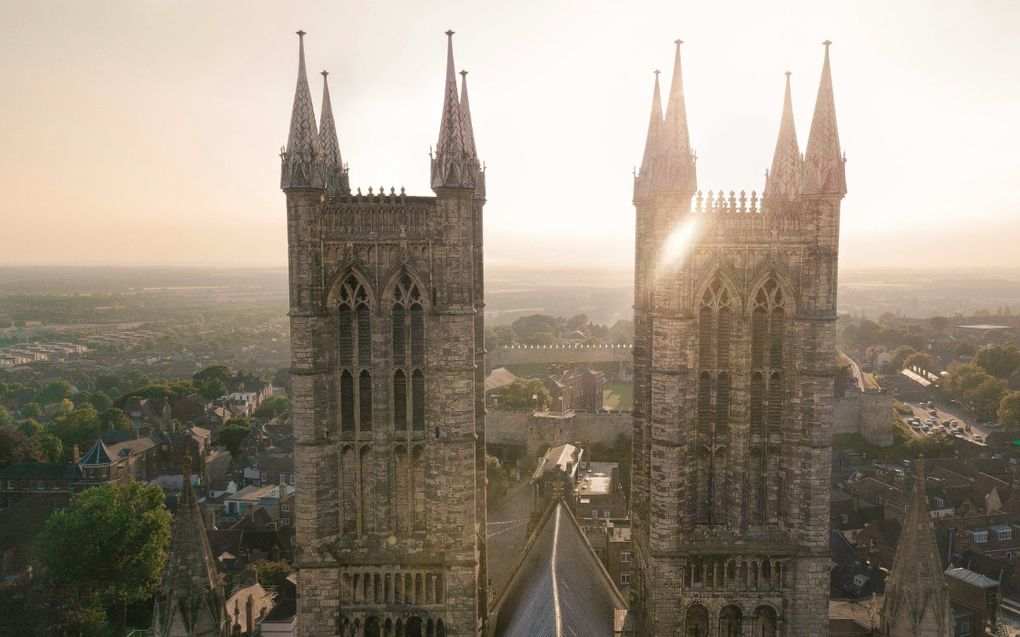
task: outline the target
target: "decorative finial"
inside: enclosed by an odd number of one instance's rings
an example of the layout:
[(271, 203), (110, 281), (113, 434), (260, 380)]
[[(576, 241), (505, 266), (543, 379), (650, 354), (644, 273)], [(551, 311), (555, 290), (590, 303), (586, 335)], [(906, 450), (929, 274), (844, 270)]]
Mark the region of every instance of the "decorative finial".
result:
[(299, 39), (303, 39), (303, 36), (307, 33), (302, 30), (300, 30), (296, 32), (299, 37)]
[(674, 41), (675, 44), (679, 46), (679, 45), (683, 44), (683, 40), (682, 39), (678, 39)]
[(832, 43), (833, 42), (829, 40), (825, 40), (822, 44), (828, 49), (828, 48)]
[(466, 70), (462, 70), (458, 73), (462, 76), (462, 78), (468, 74), (468, 71)]
[(329, 72), (325, 70), (324, 70), (320, 72), (322, 73), (321, 74), (324, 78), (328, 76)]
[(657, 69), (652, 72), (657, 76), (661, 73), (661, 71)]
[(792, 74), (790, 71), (786, 71), (785, 74), (785, 75), (788, 79)]
[(444, 33), (450, 38), (452, 38), (452, 34), (453, 36), (455, 32), (452, 30), (448, 30)]

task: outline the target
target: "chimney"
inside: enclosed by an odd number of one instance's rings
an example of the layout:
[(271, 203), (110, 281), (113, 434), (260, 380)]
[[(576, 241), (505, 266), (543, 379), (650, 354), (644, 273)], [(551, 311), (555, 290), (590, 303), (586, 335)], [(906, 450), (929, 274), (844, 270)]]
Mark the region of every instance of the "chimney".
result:
[(253, 609), (253, 596), (249, 594), (246, 601), (245, 615), (246, 617), (246, 629), (249, 634), (254, 634)]

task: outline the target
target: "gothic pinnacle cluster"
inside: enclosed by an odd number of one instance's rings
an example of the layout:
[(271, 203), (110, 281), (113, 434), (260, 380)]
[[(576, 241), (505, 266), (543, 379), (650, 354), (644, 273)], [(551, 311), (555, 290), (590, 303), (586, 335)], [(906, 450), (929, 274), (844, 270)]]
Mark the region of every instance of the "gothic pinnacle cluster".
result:
[(457, 85), (452, 42), (454, 31), (446, 31), (448, 39), (446, 76), (444, 87), (444, 101), (439, 136), (431, 168), (431, 181), (433, 189), (444, 188), (477, 188), (484, 191), (484, 173), (478, 160), (471, 119), (467, 88), (467, 71), (461, 71), (462, 87), (459, 96)]
[(297, 84), (295, 92), (287, 145), (281, 154), (282, 165), (281, 186), (284, 190), (302, 188), (324, 189), (331, 195), (349, 194), (348, 171), (342, 160), (328, 89), (327, 72), (323, 71), (323, 94), (321, 123), (317, 128), (313, 103), (307, 77), (304, 48), (304, 31), (298, 31), (299, 41), (299, 62)]
[[(805, 157), (800, 154), (793, 116), (790, 75), (787, 71), (784, 99), (779, 133), (770, 170), (766, 171), (766, 182), (762, 197), (791, 201), (799, 195), (844, 195), (846, 191), (844, 160), (840, 148), (829, 60), (830, 41), (826, 41), (823, 68)], [(666, 112), (662, 111), (659, 82), (659, 71), (655, 71), (651, 116), (640, 170), (635, 177), (635, 200), (666, 192), (690, 197), (697, 191), (696, 156), (691, 150), (685, 105), (680, 51), (682, 40), (677, 40), (674, 66)]]

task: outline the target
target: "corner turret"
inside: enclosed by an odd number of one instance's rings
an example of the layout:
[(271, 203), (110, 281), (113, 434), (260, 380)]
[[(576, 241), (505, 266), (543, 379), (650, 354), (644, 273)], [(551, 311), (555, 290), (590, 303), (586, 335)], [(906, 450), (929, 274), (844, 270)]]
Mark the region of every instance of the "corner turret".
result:
[(697, 190), (696, 161), (691, 150), (684, 96), (681, 59), (681, 46), (683, 40), (675, 40), (676, 48), (675, 60), (668, 101), (664, 120), (662, 141), (663, 145), (662, 159), (665, 172), (660, 188), (670, 192), (677, 192), (689, 197)]
[[(452, 45), (453, 31), (447, 31), (448, 44), (446, 77), (444, 87), (444, 101), (438, 143), (431, 167), (432, 174), (431, 179), (433, 191), (442, 188), (474, 188), (478, 172), (478, 159), (471, 154), (474, 150), (473, 134), (469, 139), (465, 136), (465, 120), (458, 92)], [(466, 121), (470, 128), (470, 114)]]

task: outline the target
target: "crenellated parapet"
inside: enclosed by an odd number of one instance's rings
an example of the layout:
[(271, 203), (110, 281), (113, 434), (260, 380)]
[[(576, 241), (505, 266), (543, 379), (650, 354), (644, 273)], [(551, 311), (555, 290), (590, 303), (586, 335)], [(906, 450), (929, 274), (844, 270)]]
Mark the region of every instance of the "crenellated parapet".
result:
[(436, 198), (428, 196), (408, 196), (402, 187), (398, 193), (394, 187), (387, 192), (381, 187), (377, 193), (370, 189), (367, 194), (358, 193), (330, 198), (323, 206), (323, 238), (339, 237), (369, 237), (398, 239), (402, 238), (413, 239), (426, 238), (429, 234), (430, 218), (436, 211)]

